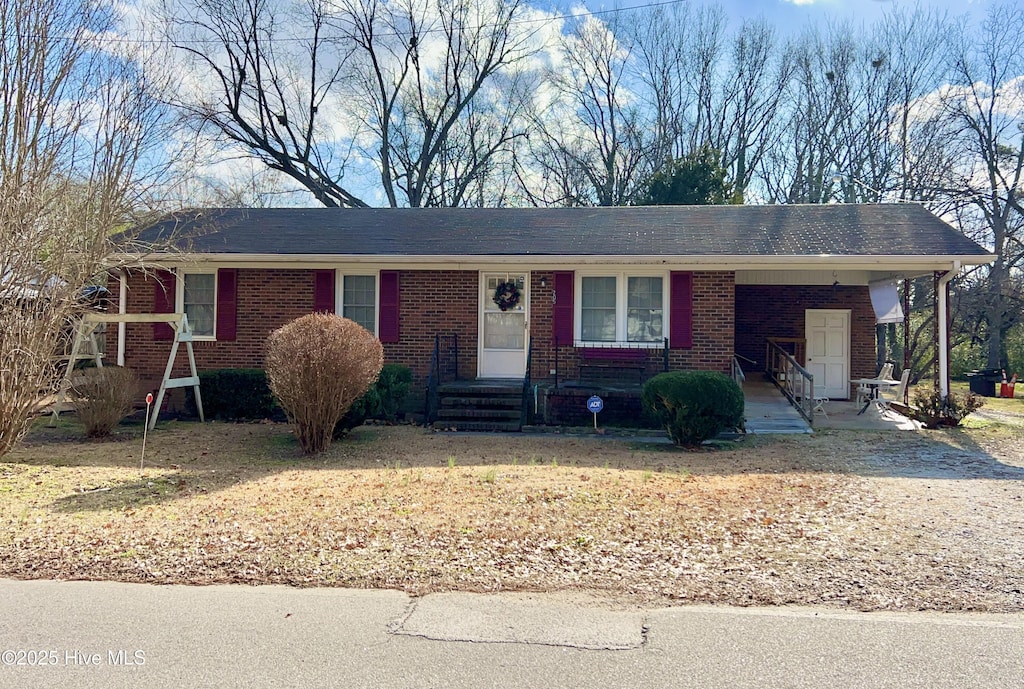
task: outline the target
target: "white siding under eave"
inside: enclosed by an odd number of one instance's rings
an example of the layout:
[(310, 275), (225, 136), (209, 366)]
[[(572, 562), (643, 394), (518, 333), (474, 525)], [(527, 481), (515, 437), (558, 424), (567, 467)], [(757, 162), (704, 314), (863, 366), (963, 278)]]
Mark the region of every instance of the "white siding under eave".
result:
[(753, 271), (737, 271), (735, 275), (735, 284), (740, 285), (831, 285), (837, 281), (841, 285), (867, 285), (872, 274), (868, 271), (833, 271), (829, 270), (807, 271), (794, 270), (790, 271), (767, 270), (763, 271), (751, 270)]

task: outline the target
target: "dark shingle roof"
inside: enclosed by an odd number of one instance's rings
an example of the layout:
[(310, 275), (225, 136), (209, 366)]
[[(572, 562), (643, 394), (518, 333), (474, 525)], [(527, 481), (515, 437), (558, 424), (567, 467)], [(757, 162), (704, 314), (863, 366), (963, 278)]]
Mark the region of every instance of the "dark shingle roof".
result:
[(550, 209), (216, 209), (183, 212), (168, 216), (146, 229), (139, 239), (152, 244), (164, 243), (173, 233), (177, 247), (200, 253), (262, 255), (441, 256), (783, 256), (987, 256), (988, 252), (916, 203), (871, 205), (677, 206)]

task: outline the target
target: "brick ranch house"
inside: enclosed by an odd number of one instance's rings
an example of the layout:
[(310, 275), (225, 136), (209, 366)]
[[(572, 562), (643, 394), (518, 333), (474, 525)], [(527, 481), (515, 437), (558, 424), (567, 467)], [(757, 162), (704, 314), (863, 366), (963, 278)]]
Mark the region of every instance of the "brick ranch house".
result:
[[(172, 214), (140, 232), (142, 246), (173, 248), (146, 255), (147, 264), (161, 269), (122, 274), (112, 282), (112, 308), (124, 313), (185, 312), (193, 329), (198, 369), (262, 367), (266, 335), (281, 325), (311, 311), (337, 312), (364, 325), (383, 341), (386, 359), (412, 368), (416, 389), (422, 390), (432, 369), (465, 381), (499, 379), (561, 387), (611, 363), (623, 378), (671, 369), (699, 369), (729, 372), (736, 354), (750, 371), (764, 367), (767, 340), (807, 344), (793, 351), (813, 375), (816, 393), (836, 399), (850, 398), (850, 379), (875, 375), (875, 317), (868, 283), (941, 273), (945, 282), (966, 266), (991, 262), (992, 255), (917, 204), (582, 208), (566, 209), (213, 209)], [(167, 325), (128, 323), (108, 332), (107, 350), (147, 380), (161, 377), (172, 335)], [(502, 284), (515, 304), (503, 311), (492, 297)]]

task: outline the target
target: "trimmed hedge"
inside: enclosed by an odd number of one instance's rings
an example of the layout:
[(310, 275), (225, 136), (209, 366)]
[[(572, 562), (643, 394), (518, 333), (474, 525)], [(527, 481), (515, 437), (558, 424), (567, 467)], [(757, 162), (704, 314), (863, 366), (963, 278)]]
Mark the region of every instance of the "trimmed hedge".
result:
[(678, 446), (694, 448), (725, 430), (743, 427), (744, 400), (742, 390), (732, 379), (721, 373), (709, 371), (675, 371), (657, 375), (647, 381), (643, 386), (642, 397), (645, 410), (652, 414), (667, 431), (673, 442)]
[[(230, 421), (257, 421), (265, 419), (284, 420), (285, 416), (270, 391), (265, 372), (260, 369), (218, 369), (200, 372), (201, 390), (206, 418)], [(412, 380), (411, 369), (397, 364), (385, 364), (374, 386), (355, 402), (335, 430), (335, 435), (342, 435), (372, 418), (395, 422), (407, 396)], [(192, 388), (186, 388), (188, 406), (192, 415), (197, 415)]]
[[(265, 371), (258, 369), (218, 369), (199, 372), (200, 388), (206, 418), (230, 421), (249, 421), (273, 418), (279, 420), (283, 419), (284, 415), (270, 391)], [(187, 387), (188, 406), (193, 415), (197, 413), (193, 392)]]
[(355, 402), (343, 418), (339, 421), (334, 430), (334, 437), (338, 438), (365, 422), (369, 418), (381, 419), (393, 424), (397, 419), (397, 415), (403, 404), (412, 381), (412, 374), (410, 368), (396, 364), (385, 364), (382, 369), (374, 386)]

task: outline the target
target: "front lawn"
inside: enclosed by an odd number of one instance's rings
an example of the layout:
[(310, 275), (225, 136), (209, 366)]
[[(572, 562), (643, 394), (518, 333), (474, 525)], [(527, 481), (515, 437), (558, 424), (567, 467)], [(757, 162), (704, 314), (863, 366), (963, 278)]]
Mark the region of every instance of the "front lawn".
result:
[[(739, 604), (813, 603), (872, 609), (1020, 609), (1023, 598), (1006, 580), (1018, 575), (1022, 545), (1020, 517), (1010, 524), (1015, 541), (986, 550), (985, 537), (946, 542), (909, 499), (896, 511), (888, 500), (893, 471), (870, 461), (893, 452), (930, 453), (950, 463), (966, 453), (986, 455), (984, 433), (1005, 445), (1005, 433), (980, 428), (975, 434), (826, 432), (812, 436), (751, 439), (699, 453), (678, 452), (663, 443), (556, 435), (447, 435), (412, 427), (364, 426), (317, 458), (302, 458), (286, 425), (169, 423), (149, 436), (145, 467), (140, 475), (141, 426), (123, 427), (115, 440), (85, 442), (73, 422), (56, 429), (39, 429), (0, 466), (0, 576), (103, 579), (169, 583), (235, 582), (397, 588), (416, 593), (443, 590), (595, 590), (641, 602), (713, 602)], [(1005, 460), (988, 453), (987, 465), (1008, 471), (991, 506), (1020, 505), (1019, 457)], [(922, 491), (907, 480), (894, 490)]]

